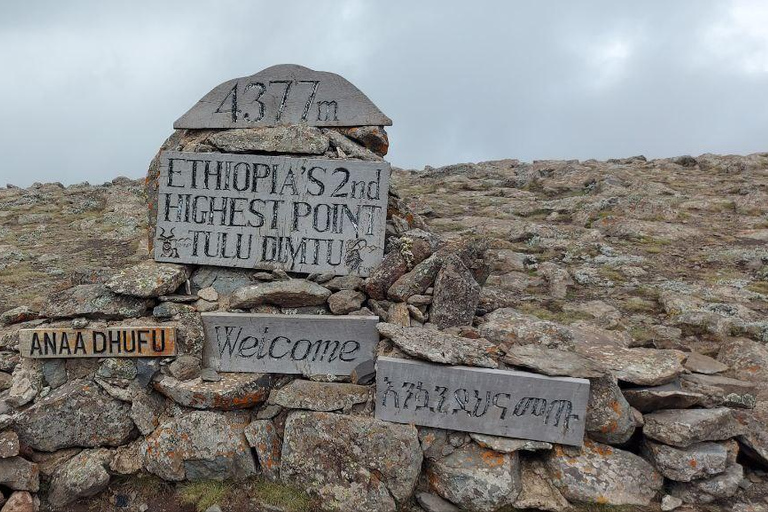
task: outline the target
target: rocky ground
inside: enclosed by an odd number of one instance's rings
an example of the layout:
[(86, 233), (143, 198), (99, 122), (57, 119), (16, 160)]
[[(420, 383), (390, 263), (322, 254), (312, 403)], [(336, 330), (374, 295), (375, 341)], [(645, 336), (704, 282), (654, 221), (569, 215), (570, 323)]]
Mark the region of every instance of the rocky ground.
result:
[[(523, 508), (602, 510), (622, 502), (649, 509), (768, 511), (768, 306), (768, 153), (743, 156), (708, 155), (649, 161), (642, 157), (611, 161), (501, 161), (394, 172), (393, 184), (402, 199), (446, 241), (485, 236), (489, 245), (482, 268), (470, 269), (481, 286), (475, 314), (455, 322), (464, 312), (421, 304), (386, 278), (386, 287), (377, 289), (381, 279), (336, 288), (327, 306), (336, 314), (352, 313), (364, 304), (388, 322), (418, 328), (427, 321), (455, 336), (437, 341), (452, 346), (460, 359), (442, 362), (465, 364), (480, 336), (497, 347), (503, 364), (549, 374), (591, 378), (593, 393), (587, 427), (590, 439), (581, 452), (550, 446), (542, 455), (517, 457), (521, 447), (511, 448), (495, 438), (418, 431), (429, 482), (419, 484), (418, 501), (424, 511), (453, 510), (446, 500), (473, 509), (458, 482), (470, 480), (478, 489), (489, 483), (471, 467), (492, 452), (506, 473), (523, 464), (522, 479), (507, 484), (508, 500), (489, 489), (484, 510), (506, 505)], [(22, 307), (0, 321), (13, 326), (41, 311), (50, 319), (97, 315), (75, 308), (63, 313), (72, 285), (109, 283), (118, 270), (147, 259), (144, 183), (120, 178), (99, 186), (50, 184), (0, 190), (0, 312)], [(162, 429), (142, 424), (156, 398), (109, 399), (122, 393), (110, 385), (109, 378), (141, 379), (142, 369), (104, 365), (82, 370), (68, 367), (61, 383), (49, 371), (29, 396), (23, 396), (24, 369), (14, 371), (13, 401), (33, 404), (20, 415), (22, 443), (35, 449), (25, 454), (56, 487), (55, 460), (34, 450), (64, 452), (70, 479), (78, 464), (98, 462), (120, 476), (120, 454), (139, 449), (130, 434), (134, 426), (161, 448)], [(55, 446), (46, 446), (47, 437), (34, 438), (44, 413), (58, 408), (57, 397), (81, 396), (100, 405), (105, 430), (121, 437), (90, 445), (75, 433)], [(242, 431), (242, 413), (203, 411), (167, 420), (166, 432), (205, 431), (229, 453), (246, 448), (232, 445), (223, 430)], [(131, 503), (177, 492), (161, 482), (142, 487), (106, 477), (111, 489), (82, 507), (116, 507), (117, 496), (128, 496)], [(293, 412), (285, 436), (321, 422), (352, 437), (360, 426), (321, 412)], [(185, 407), (183, 369), (178, 366), (154, 384), (159, 393)], [(414, 357), (436, 360), (422, 345), (414, 346), (393, 327), (383, 323), (379, 332), (399, 350)], [(153, 310), (154, 318), (178, 318), (210, 306), (202, 294), (193, 307), (163, 302)], [(148, 463), (145, 470), (171, 481), (184, 478), (183, 469)], [(115, 308), (114, 318), (143, 315), (149, 303), (134, 301)], [(384, 475), (385, 491), (398, 498), (404, 475)], [(78, 379), (98, 370), (104, 380), (94, 389), (78, 388)], [(71, 454), (72, 446), (121, 446), (116, 452), (102, 448)], [(212, 284), (198, 271), (191, 284), (201, 292)], [(171, 498), (149, 510), (185, 510)], [(381, 435), (405, 443), (409, 433), (393, 430)], [(257, 488), (248, 495), (256, 502), (273, 489)], [(4, 329), (3, 349), (12, 349), (12, 329)], [(451, 266), (442, 259), (433, 273)], [(125, 312), (131, 306), (142, 310), (134, 315)], [(256, 380), (247, 386), (272, 386)], [(60, 405), (63, 418), (72, 412)], [(279, 390), (290, 395), (290, 383)]]

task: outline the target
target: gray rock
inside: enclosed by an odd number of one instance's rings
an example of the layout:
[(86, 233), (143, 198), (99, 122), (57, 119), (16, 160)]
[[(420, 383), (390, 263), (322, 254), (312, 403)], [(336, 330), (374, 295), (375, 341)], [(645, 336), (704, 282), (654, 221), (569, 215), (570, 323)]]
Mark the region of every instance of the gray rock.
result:
[(209, 286), (201, 289), (197, 292), (197, 296), (205, 301), (214, 302), (218, 301), (219, 297), (219, 294), (213, 286)]
[(455, 504), (463, 510), (478, 512), (492, 512), (500, 508), (514, 503), (521, 490), (521, 481), (519, 457), (518, 453), (504, 454), (483, 448), (473, 443), (469, 443), (454, 451), (445, 458), (427, 461), (426, 475), (432, 491)]
[(174, 360), (168, 367), (168, 370), (171, 376), (180, 381), (185, 381), (194, 379), (200, 376), (201, 372), (201, 360), (197, 357), (190, 355), (181, 355)]
[(522, 459), (521, 466), (521, 491), (514, 503), (514, 509), (527, 509), (544, 510), (552, 512), (562, 512), (571, 506), (552, 482), (552, 478), (542, 461), (538, 459)]
[(698, 442), (724, 440), (744, 433), (744, 427), (736, 421), (728, 408), (717, 408), (713, 409), (668, 409), (644, 415), (645, 424), (642, 430), (645, 436), (672, 446), (685, 447)]
[(696, 352), (691, 352), (687, 354), (687, 358), (683, 364), (686, 369), (692, 372), (709, 375), (723, 372), (729, 370), (728, 366), (708, 356), (703, 355)]
[(635, 431), (635, 421), (630, 405), (624, 397), (614, 377), (607, 375), (602, 377), (590, 379), (590, 394), (586, 418), (586, 429), (591, 438), (599, 442), (610, 444), (622, 444), (630, 439)]
[(557, 323), (543, 320), (531, 315), (525, 315), (512, 308), (500, 308), (484, 316), (483, 321), (478, 328), (478, 333), (483, 337), (498, 344), (519, 345), (536, 344), (551, 348), (562, 348), (567, 349), (573, 347), (573, 333), (567, 328)]
[(579, 378), (598, 378), (606, 374), (607, 370), (588, 358), (573, 352), (547, 348), (543, 346), (530, 344), (531, 345), (514, 345), (506, 348), (506, 354), (503, 359), (505, 363), (515, 366), (526, 368), (545, 375), (554, 376), (567, 376)]
[(263, 402), (268, 398), (272, 381), (272, 376), (268, 374), (246, 373), (221, 373), (221, 380), (214, 382), (205, 382), (200, 379), (181, 381), (167, 375), (153, 384), (155, 389), (165, 396), (173, 400), (180, 405), (197, 409), (209, 409), (230, 410), (250, 408)]
[(416, 500), (425, 512), (460, 512), (460, 509), (448, 501), (434, 494), (423, 492), (418, 492), (416, 495)]
[(67, 376), (65, 362), (59, 359), (53, 359), (44, 361), (41, 368), (44, 379), (47, 384), (51, 389), (55, 389), (67, 382)]
[(54, 508), (59, 509), (81, 498), (94, 496), (107, 487), (111, 478), (107, 471), (113, 455), (106, 449), (84, 450), (66, 462), (55, 472), (51, 480), (47, 499)]
[(381, 264), (375, 268), (365, 281), (365, 292), (372, 300), (385, 300), (389, 289), (397, 280), (415, 266), (433, 254), (438, 242), (432, 236), (421, 230), (412, 230), (407, 232), (397, 241), (396, 246), (386, 254)]
[(429, 257), (415, 266), (408, 272), (398, 278), (389, 288), (386, 295), (391, 299), (397, 301), (407, 301), (411, 296), (422, 294), (433, 284), (438, 273), (444, 262), (444, 257), (438, 254), (434, 254)]
[(200, 314), (195, 312), (182, 312), (178, 315), (177, 322), (177, 352), (180, 354), (188, 354), (197, 355), (201, 354), (205, 343), (205, 336), (203, 322)]
[(334, 130), (328, 129), (323, 129), (323, 133), (328, 137), (332, 146), (336, 149), (338, 154), (343, 158), (357, 159), (367, 161), (383, 161), (382, 157), (351, 140)]
[(325, 303), (331, 294), (330, 290), (310, 281), (302, 280), (292, 280), (288, 281), (279, 281), (246, 286), (234, 291), (230, 300), (230, 306), (233, 308), (246, 309), (263, 304), (271, 304), (283, 307), (295, 307), (319, 305)]
[(567, 500), (571, 501), (609, 505), (633, 505), (648, 506), (663, 484), (663, 478), (650, 464), (637, 455), (605, 445), (586, 440), (582, 449), (557, 447), (545, 455), (545, 464), (556, 486)]
[(165, 409), (165, 399), (161, 395), (151, 392), (144, 392), (136, 395), (132, 400), (129, 415), (142, 435), (148, 435), (154, 431), (159, 424), (161, 416)]
[(12, 383), (9, 391), (6, 400), (12, 406), (19, 407), (32, 401), (42, 389), (43, 383), (42, 362), (38, 360), (24, 359), (21, 364), (17, 365), (13, 371), (12, 378)]
[(411, 356), (434, 362), (447, 364), (497, 368), (499, 363), (493, 357), (499, 352), (493, 343), (481, 338), (474, 339), (461, 337), (438, 331), (424, 328), (409, 328), (387, 323), (379, 323), (376, 328), (383, 337), (391, 339), (394, 344)]
[(284, 482), (299, 485), (322, 498), (325, 507), (334, 510), (374, 510), (384, 512), (393, 512), (411, 496), (420, 472), (422, 457), (416, 429), (412, 426), (392, 424), (370, 418), (335, 414), (297, 411), (289, 415), (285, 427), (282, 455), (281, 478)]
[(480, 296), (480, 286), (470, 271), (464, 264), (458, 255), (449, 255), (446, 259), (438, 273), (435, 281), (433, 299), (430, 311), (430, 320), (441, 329), (456, 326), (471, 325)]
[(209, 480), (240, 479), (250, 477), (256, 473), (256, 466), (250, 447), (243, 431), (249, 423), (249, 413), (240, 412), (188, 411), (184, 415), (168, 420), (145, 439), (142, 451), (145, 469), (165, 480), (175, 481), (188, 480)]
[(348, 411), (353, 405), (366, 402), (370, 394), (370, 387), (353, 384), (319, 382), (297, 379), (279, 389), (273, 390), (270, 394), (268, 403), (291, 409), (306, 409), (316, 411), (327, 412), (344, 409)]
[(661, 507), (662, 512), (670, 512), (682, 506), (683, 502), (682, 500), (678, 498), (671, 495), (665, 495), (662, 499), (660, 507)]
[(352, 127), (337, 127), (332, 129), (366, 147), (368, 149), (380, 156), (385, 156), (388, 150), (389, 143), (387, 134), (383, 126), (356, 126)]
[(211, 368), (203, 368), (200, 373), (201, 379), (205, 382), (219, 382), (222, 378), (220, 374), (215, 370)]
[(114, 474), (121, 475), (132, 475), (138, 473), (143, 467), (143, 460), (142, 453), (143, 439), (137, 439), (129, 444), (119, 447), (112, 452), (112, 458), (109, 467), (109, 471)]
[(745, 455), (750, 459), (764, 466), (768, 466), (768, 401), (759, 401), (754, 409), (734, 411), (734, 415), (744, 427), (745, 431), (737, 439)]
[(17, 415), (15, 430), (18, 434), (21, 442), (33, 449), (43, 451), (53, 451), (69, 447), (84, 447), (117, 446), (126, 443), (135, 433), (134, 425), (128, 414), (130, 405), (113, 398), (91, 380), (83, 379), (68, 382)]
[(39, 500), (26, 491), (14, 491), (5, 503), (2, 509), (3, 512), (37, 512), (39, 505)]
[(695, 479), (704, 478), (724, 472), (729, 462), (729, 454), (726, 445), (722, 443), (708, 442), (696, 443), (684, 448), (678, 448), (669, 446), (646, 439), (643, 449), (644, 456), (653, 463), (662, 475), (671, 480), (683, 482), (688, 482)]
[(323, 282), (318, 278), (315, 282), (322, 283), (324, 287), (334, 292), (337, 292), (343, 290), (360, 290), (365, 282), (361, 277), (353, 275), (347, 275), (345, 276), (339, 276), (333, 277)]
[(136, 362), (128, 358), (107, 358), (102, 363), (97, 371), (97, 375), (108, 379), (118, 379), (133, 380), (137, 375)]
[(674, 496), (680, 498), (683, 502), (691, 504), (704, 504), (732, 497), (739, 489), (739, 485), (744, 476), (743, 467), (734, 463), (723, 473), (710, 478), (701, 479), (686, 483), (682, 482), (674, 482), (669, 488), (669, 493)]
[(136, 360), (137, 378), (136, 376), (137, 381), (141, 387), (146, 387), (152, 380), (159, 371), (160, 362), (156, 359), (148, 358), (139, 358)]
[(18, 435), (13, 431), (5, 431), (0, 434), (0, 458), (7, 458), (17, 456), (19, 453), (19, 442)]
[(702, 395), (701, 404), (707, 407), (725, 406), (739, 408), (755, 408), (757, 397), (757, 388), (755, 383), (717, 375), (688, 374), (681, 376), (681, 388), (689, 392)]
[(151, 298), (172, 293), (187, 280), (188, 276), (187, 268), (183, 266), (165, 263), (157, 263), (153, 261), (146, 261), (134, 266), (121, 270), (105, 283), (107, 288), (118, 294), (147, 298)]
[(320, 129), (302, 124), (284, 126), (245, 128), (233, 129), (214, 132), (206, 139), (207, 143), (225, 153), (237, 153), (260, 152), (323, 155), (329, 147), (329, 139)]
[(703, 394), (683, 389), (679, 381), (675, 381), (661, 386), (630, 388), (623, 390), (624, 396), (631, 405), (641, 412), (645, 413), (663, 409), (684, 409), (703, 404), (706, 398)]
[(37, 464), (28, 461), (21, 457), (17, 456), (3, 459), (0, 459), (0, 484), (14, 490), (22, 490), (26, 491), (37, 492), (39, 488), (39, 469)]
[(552, 449), (553, 444), (545, 442), (494, 436), (484, 434), (470, 433), (469, 436), (480, 446), (501, 453), (513, 453), (519, 451), (535, 451)]
[(367, 298), (363, 293), (353, 290), (342, 290), (332, 294), (328, 299), (328, 304), (331, 312), (337, 315), (344, 315), (360, 309)]
[(255, 449), (260, 468), (263, 476), (271, 480), (278, 480), (280, 472), (280, 462), (282, 443), (280, 436), (273, 421), (268, 420), (257, 420), (252, 422), (245, 428), (244, 433), (251, 447)]
[(135, 318), (142, 316), (150, 305), (148, 299), (116, 294), (101, 284), (86, 284), (75, 286), (50, 295), (41, 311), (41, 315), (50, 318), (62, 318), (81, 317), (110, 319)]
[(6, 326), (29, 321), (38, 318), (38, 312), (27, 306), (17, 306), (19, 307), (4, 311), (0, 316), (0, 326)]
[(761, 383), (768, 381), (768, 348), (764, 343), (760, 343), (746, 338), (734, 338), (722, 344), (717, 359), (721, 362), (729, 366), (734, 376), (736, 376), (741, 380), (756, 382)]
[[(247, 285), (252, 284), (252, 279), (255, 275), (254, 271), (250, 270), (234, 269), (206, 266), (199, 266), (192, 274), (190, 280), (193, 291), (197, 291), (204, 288), (213, 287), (219, 295), (229, 295), (237, 289)], [(271, 279), (271, 275), (267, 274)]]
[(684, 370), (681, 363), (685, 358), (685, 353), (675, 350), (663, 350), (640, 348), (627, 348), (615, 345), (597, 344), (577, 344), (575, 348), (576, 352), (611, 370), (619, 380), (639, 385), (652, 386), (664, 384), (675, 380)]

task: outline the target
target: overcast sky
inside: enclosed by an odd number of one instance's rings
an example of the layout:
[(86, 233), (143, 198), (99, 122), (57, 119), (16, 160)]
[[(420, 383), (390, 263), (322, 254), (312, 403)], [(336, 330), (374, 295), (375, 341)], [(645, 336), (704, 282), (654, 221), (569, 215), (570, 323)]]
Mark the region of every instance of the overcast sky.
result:
[(705, 153), (744, 153), (768, 151), (768, 2), (763, 0), (555, 1), (245, 1), (121, 1), (0, 0), (0, 182), (25, 186), (37, 181), (101, 183), (121, 174), (140, 178), (177, 118), (214, 86), (228, 79), (249, 75), (274, 64), (291, 63), (341, 74), (366, 93), (395, 124), (389, 128), (391, 146), (388, 161), (405, 169), (493, 159), (606, 158), (643, 154), (650, 157)]

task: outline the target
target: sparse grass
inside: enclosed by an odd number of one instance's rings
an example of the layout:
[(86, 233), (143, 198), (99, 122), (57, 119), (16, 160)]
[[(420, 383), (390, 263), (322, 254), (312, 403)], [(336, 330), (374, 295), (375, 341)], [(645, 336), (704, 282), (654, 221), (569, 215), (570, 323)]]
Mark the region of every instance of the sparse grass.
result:
[(654, 313), (657, 309), (657, 305), (655, 301), (654, 302), (638, 297), (631, 297), (624, 301), (622, 308), (623, 309), (628, 312), (635, 313)]
[(663, 252), (667, 246), (671, 245), (671, 241), (664, 239), (647, 236), (642, 236), (635, 241), (639, 244), (647, 253), (656, 254)]
[(612, 505), (592, 503), (589, 504), (585, 503), (583, 504), (576, 504), (570, 509), (575, 512), (641, 512), (648, 509), (632, 505)]
[(622, 283), (627, 281), (626, 277), (619, 271), (609, 267), (600, 267), (599, 272), (601, 276), (607, 279), (616, 283)]
[(278, 508), (287, 512), (311, 512), (316, 509), (316, 504), (314, 499), (301, 489), (290, 485), (279, 482), (274, 482), (259, 478), (249, 483), (249, 495), (256, 500), (265, 504)]
[(177, 492), (179, 497), (182, 502), (195, 506), (198, 512), (203, 512), (213, 505), (223, 503), (227, 495), (232, 488), (232, 484), (228, 482), (209, 480), (190, 482), (179, 487)]
[(580, 320), (587, 320), (591, 318), (589, 315), (579, 312), (574, 311), (570, 312), (561, 311), (555, 312), (537, 305), (528, 303), (523, 303), (518, 308), (521, 312), (538, 317), (543, 320), (551, 321), (563, 324), (570, 324)]
[(747, 289), (753, 292), (768, 295), (768, 281), (756, 281), (747, 285)]
[(656, 338), (653, 332), (646, 328), (637, 326), (629, 329), (630, 334), (635, 341), (642, 343), (647, 343), (652, 341)]

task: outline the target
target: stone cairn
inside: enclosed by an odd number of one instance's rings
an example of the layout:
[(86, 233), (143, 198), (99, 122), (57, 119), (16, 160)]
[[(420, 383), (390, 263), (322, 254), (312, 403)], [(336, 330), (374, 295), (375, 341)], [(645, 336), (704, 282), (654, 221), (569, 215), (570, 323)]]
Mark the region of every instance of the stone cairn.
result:
[[(580, 503), (645, 506), (660, 502), (663, 510), (729, 498), (742, 482), (744, 461), (768, 462), (768, 440), (744, 413), (755, 406), (754, 384), (717, 375), (728, 367), (705, 356), (673, 350), (641, 349), (607, 331), (586, 331), (538, 319), (479, 299), (491, 265), (483, 239), (440, 240), (392, 189), (384, 199), (380, 233), (374, 227), (374, 212), (367, 233), (386, 243), (364, 255), (349, 246), (340, 267), (322, 271), (296, 271), (296, 256), (221, 267), (222, 249), (206, 247), (205, 233), (183, 235), (157, 220), (181, 219), (182, 204), (163, 203), (163, 180), (180, 179), (190, 168), (169, 170), (168, 152), (178, 155), (200, 154), (200, 180), (214, 180), (248, 162), (255, 182), (237, 187), (255, 192), (256, 161), (276, 172), (285, 157), (306, 161), (305, 171), (319, 159), (352, 173), (384, 168), (389, 120), (342, 77), (295, 66), (276, 66), (253, 76), (221, 84), (177, 122), (148, 171), (150, 247), (156, 258), (126, 269), (101, 283), (79, 285), (52, 294), (40, 312), (21, 307), (1, 314), (0, 475), (4, 512), (66, 508), (77, 500), (97, 495), (117, 476), (146, 472), (171, 482), (263, 478), (303, 488), (316, 497), (321, 510), (382, 511), (494, 511), (506, 507), (560, 511)], [(373, 333), (372, 355), (337, 375), (303, 367), (299, 340), (276, 337), (266, 350), (267, 331), (299, 332), (307, 321), (310, 336), (324, 337), (324, 329), (361, 329), (360, 340)], [(220, 337), (224, 318), (243, 328), (262, 321), (270, 324), (226, 354)], [(224, 371), (239, 355), (262, 365), (272, 357), (282, 365), (290, 349), (293, 360), (284, 372)], [(226, 197), (216, 208), (200, 206), (201, 224), (247, 211), (251, 204), (232, 202), (222, 214)], [(328, 363), (349, 363), (359, 344), (331, 346)], [(310, 211), (296, 206), (276, 223), (301, 222), (310, 220)], [(155, 351), (152, 357), (125, 357), (129, 351), (143, 344)], [(327, 83), (334, 84), (338, 102), (321, 96)], [(551, 390), (570, 395), (568, 401), (546, 395)], [(269, 114), (284, 123), (258, 124)], [(77, 331), (92, 336), (86, 339), (78, 350)], [(304, 189), (296, 192), (316, 212)], [(246, 230), (228, 230), (230, 242)], [(73, 333), (66, 343), (52, 334)], [(313, 315), (340, 320), (322, 324)], [(231, 159), (216, 170), (216, 157)], [(261, 220), (270, 223), (269, 210), (261, 210)], [(300, 100), (289, 95), (304, 86)], [(376, 195), (369, 183), (362, 194)], [(218, 266), (200, 264), (208, 258)]]

